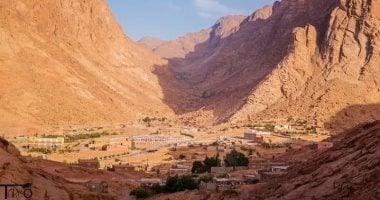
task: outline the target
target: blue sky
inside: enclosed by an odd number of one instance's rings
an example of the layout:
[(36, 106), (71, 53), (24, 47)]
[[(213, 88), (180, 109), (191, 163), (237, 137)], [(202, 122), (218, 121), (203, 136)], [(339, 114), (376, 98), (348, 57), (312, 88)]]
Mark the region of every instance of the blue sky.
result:
[(133, 39), (137, 40), (145, 36), (154, 36), (163, 39), (172, 39), (190, 32), (198, 31), (204, 28), (207, 28), (214, 24), (219, 17), (234, 14), (250, 14), (255, 10), (263, 6), (263, 5), (272, 4), (275, 0), (107, 0), (115, 16), (126, 33)]

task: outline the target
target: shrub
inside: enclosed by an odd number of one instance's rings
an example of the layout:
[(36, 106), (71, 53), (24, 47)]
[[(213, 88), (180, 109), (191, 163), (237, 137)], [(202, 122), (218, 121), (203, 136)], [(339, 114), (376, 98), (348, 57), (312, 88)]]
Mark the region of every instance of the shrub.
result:
[(211, 172), (211, 168), (221, 166), (221, 161), (218, 154), (216, 156), (209, 158), (211, 157), (206, 157), (204, 161), (203, 162), (199, 161), (195, 161), (193, 162), (192, 173), (196, 173), (197, 174), (207, 172)]
[(205, 167), (201, 161), (194, 161), (193, 164), (192, 169), (192, 173), (193, 173), (197, 174), (206, 172), (206, 171)]
[(73, 142), (79, 140), (87, 139), (100, 138), (100, 137), (109, 135), (109, 133), (108, 133), (104, 131), (105, 132), (97, 133), (99, 132), (93, 133), (87, 133), (89, 134), (83, 133), (72, 135), (65, 135), (65, 142)]
[(139, 199), (142, 198), (146, 198), (152, 195), (152, 193), (150, 191), (143, 187), (140, 187), (136, 188), (130, 192), (130, 195), (134, 196)]
[(152, 120), (148, 117), (146, 117), (141, 120), (146, 123), (150, 123), (151, 121)]
[(157, 194), (159, 193), (163, 193), (165, 188), (166, 187), (159, 185), (161, 184), (154, 184), (151, 188), (152, 191)]
[(266, 129), (264, 130), (270, 131), (274, 131), (275, 126), (272, 124), (265, 124), (264, 128)]
[(221, 160), (219, 158), (219, 154), (218, 154), (214, 157), (212, 157), (210, 158), (206, 156), (205, 160), (204, 161), (205, 170), (209, 172), (211, 172), (211, 168), (214, 167), (222, 166), (221, 165)]
[(202, 182), (208, 183), (212, 181), (213, 179), (213, 177), (211, 176), (203, 176), (199, 178), (199, 183)]
[(175, 176), (173, 177), (168, 177), (164, 189), (165, 192), (172, 193), (187, 190), (185, 189), (192, 190), (197, 189), (198, 187), (198, 185), (191, 176), (185, 176), (177, 177), (179, 176)]
[(34, 147), (30, 150), (28, 151), (31, 152), (36, 152), (44, 154), (51, 154), (52, 152), (53, 151), (47, 148), (42, 148)]

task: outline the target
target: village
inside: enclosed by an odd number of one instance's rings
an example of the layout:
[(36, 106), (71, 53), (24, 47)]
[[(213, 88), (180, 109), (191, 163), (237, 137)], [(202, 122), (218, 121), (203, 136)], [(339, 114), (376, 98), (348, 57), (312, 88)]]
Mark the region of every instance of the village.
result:
[[(221, 128), (214, 130), (204, 130), (192, 127), (181, 128), (171, 133), (163, 128), (157, 129), (150, 123), (148, 128), (136, 134), (106, 131), (98, 128), (96, 132), (86, 134), (80, 133), (65, 135), (19, 136), (12, 139), (14, 144), (19, 148), (24, 155), (65, 162), (75, 168), (82, 168), (94, 170), (104, 170), (113, 171), (120, 174), (135, 174), (136, 188), (152, 188), (166, 185), (169, 177), (189, 177), (198, 184), (198, 189), (204, 191), (217, 192), (236, 189), (242, 185), (253, 184), (278, 178), (286, 174), (288, 167), (301, 160), (288, 160), (281, 157), (283, 153), (296, 149), (306, 148), (312, 151), (322, 151), (333, 146), (333, 142), (322, 142), (328, 135), (324, 132), (318, 132), (317, 128), (302, 121), (302, 125), (294, 126), (287, 124), (270, 125), (266, 124), (241, 127)], [(88, 187), (90, 191), (101, 192), (107, 192), (107, 182), (98, 183), (88, 180), (75, 180), (87, 184), (91, 183)]]

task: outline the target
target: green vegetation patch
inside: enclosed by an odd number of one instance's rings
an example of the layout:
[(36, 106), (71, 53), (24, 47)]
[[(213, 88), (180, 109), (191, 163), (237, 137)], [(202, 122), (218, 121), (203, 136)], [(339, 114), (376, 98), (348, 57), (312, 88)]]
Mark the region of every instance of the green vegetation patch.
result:
[(29, 152), (35, 152), (45, 154), (51, 154), (52, 152), (53, 151), (47, 148), (34, 147), (30, 149)]

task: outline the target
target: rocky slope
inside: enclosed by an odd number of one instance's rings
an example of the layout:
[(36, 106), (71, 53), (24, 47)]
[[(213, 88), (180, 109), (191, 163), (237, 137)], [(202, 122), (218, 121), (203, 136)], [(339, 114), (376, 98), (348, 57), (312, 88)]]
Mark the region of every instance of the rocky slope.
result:
[[(379, 48), (380, 2), (365, 0), (284, 0), (276, 3), (271, 7), (265, 7), (243, 21), (235, 32), (222, 40), (215, 49), (207, 53), (196, 48), (194, 52), (188, 54), (182, 59), (174, 59), (170, 60), (172, 71), (177, 77), (177, 82), (173, 85), (187, 91), (189, 97), (179, 102), (171, 103), (171, 99), (175, 99), (173, 94), (165, 93), (167, 102), (177, 113), (192, 116), (208, 114), (210, 119), (216, 122), (232, 121), (230, 122), (246, 121), (250, 119), (266, 119), (285, 118), (289, 116), (304, 118), (317, 118), (321, 122), (328, 121), (331, 116), (349, 106), (360, 104), (377, 104), (380, 100), (380, 87), (378, 82), (380, 75), (378, 66), (379, 60)], [(366, 110), (361, 113), (367, 113), (377, 119), (380, 113), (370, 110)], [(348, 124), (356, 121), (347, 119)], [(208, 45), (204, 42), (196, 46)], [(198, 113), (201, 108), (204, 113)], [(180, 107), (176, 105), (185, 105)]]
[(142, 38), (138, 41), (136, 41), (140, 44), (141, 44), (147, 48), (154, 51), (154, 50), (165, 42), (166, 41), (161, 40), (161, 39), (150, 36), (147, 36)]
[(334, 142), (334, 147), (323, 152), (314, 152), (309, 160), (290, 168), (289, 173), (281, 182), (271, 183), (263, 191), (252, 191), (250, 194), (250, 199), (328, 199), (380, 199), (380, 121), (376, 122), (370, 123), (352, 129), (332, 139)]
[(151, 116), (160, 113), (170, 116), (170, 109), (162, 103), (163, 94), (157, 78), (153, 73), (154, 66), (165, 62), (126, 37), (112, 15), (105, 1), (65, 0), (60, 1), (36, 0), (25, 1), (15, 0), (0, 1), (0, 66), (0, 128), (6, 133), (11, 129), (13, 133), (25, 131), (24, 127), (37, 127), (58, 126), (78, 124), (90, 124), (119, 123), (140, 118), (147, 115)]
[[(86, 199), (90, 200), (97, 199), (130, 199), (129, 194), (130, 190), (135, 186), (136, 182), (130, 181), (134, 175), (122, 174), (117, 174), (112, 172), (73, 167), (67, 164), (59, 163), (51, 161), (20, 156), (20, 154), (15, 147), (4, 139), (0, 138), (0, 182), (3, 184), (21, 184), (32, 183), (31, 189), (33, 193), (32, 199)], [(89, 181), (95, 183), (106, 182), (108, 186), (108, 193), (100, 193), (90, 192), (85, 183)], [(1, 188), (0, 199), (4, 199), (4, 190)], [(9, 193), (9, 197), (13, 197), (13, 194), (8, 187)]]

